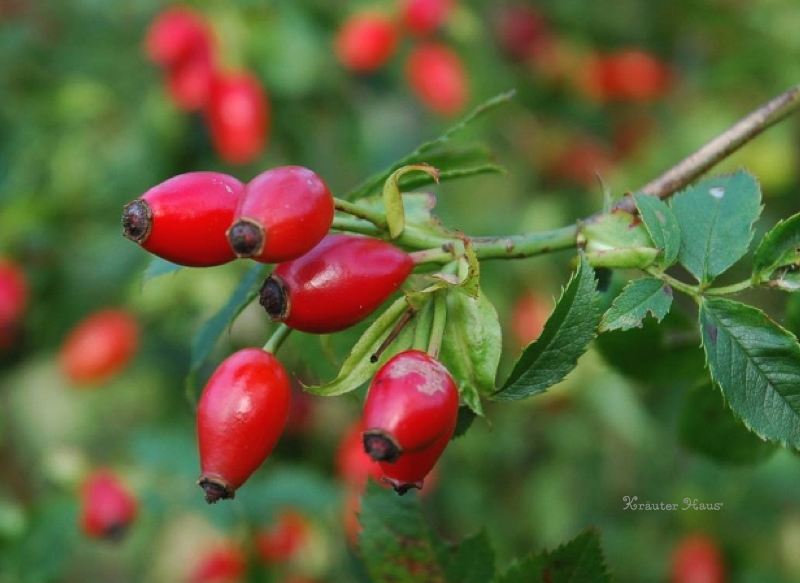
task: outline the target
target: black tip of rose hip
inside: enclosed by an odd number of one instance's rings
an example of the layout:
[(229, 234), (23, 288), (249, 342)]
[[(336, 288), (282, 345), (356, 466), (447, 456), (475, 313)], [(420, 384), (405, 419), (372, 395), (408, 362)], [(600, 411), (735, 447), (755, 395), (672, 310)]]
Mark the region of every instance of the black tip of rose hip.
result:
[(205, 493), (205, 499), (208, 504), (213, 504), (222, 499), (234, 499), (234, 491), (226, 485), (210, 479), (202, 478), (198, 482), (199, 486), (202, 487)]
[(261, 288), (259, 295), (259, 302), (273, 321), (285, 321), (288, 311), (287, 293), (284, 284), (280, 277), (272, 275), (265, 280)]
[(144, 199), (137, 199), (124, 206), (122, 217), (123, 235), (127, 238), (138, 243), (143, 243), (149, 234), (152, 226), (152, 211), (149, 204)]
[(264, 230), (262, 226), (249, 220), (241, 219), (228, 228), (227, 234), (228, 240), (231, 247), (238, 257), (245, 258), (249, 258), (257, 255), (262, 251), (264, 243)]
[(392, 463), (396, 461), (402, 453), (402, 449), (393, 438), (387, 435), (382, 430), (370, 430), (363, 433), (363, 441), (365, 452), (368, 453), (373, 460), (378, 461)]
[(128, 523), (119, 522), (111, 525), (106, 528), (103, 532), (103, 538), (110, 541), (114, 542), (118, 542), (124, 539), (128, 529)]
[(398, 495), (402, 496), (412, 489), (416, 489), (421, 490), (423, 485), (423, 481), (411, 482), (401, 482), (397, 480), (390, 478), (385, 477), (381, 477), (382, 481), (390, 485)]

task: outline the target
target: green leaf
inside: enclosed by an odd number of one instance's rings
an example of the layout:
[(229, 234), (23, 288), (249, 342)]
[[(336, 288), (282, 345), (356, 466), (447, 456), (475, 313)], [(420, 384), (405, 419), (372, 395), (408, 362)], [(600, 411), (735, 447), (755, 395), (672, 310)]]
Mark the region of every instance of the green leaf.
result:
[(598, 298), (595, 283), (594, 272), (582, 253), (578, 270), (570, 280), (538, 339), (527, 346), (515, 364), (511, 373), (502, 388), (495, 393), (494, 397), (499, 400), (516, 400), (541, 393), (562, 380), (577, 364), (578, 359), (587, 349), (589, 344), (596, 334), (599, 321)]
[(722, 396), (711, 383), (705, 383), (689, 391), (683, 404), (679, 426), (679, 437), (684, 446), (717, 461), (733, 464), (748, 464), (763, 461), (771, 456), (776, 450), (775, 446), (760, 439), (735, 418), (732, 412), (726, 405)]
[[(487, 174), (506, 174), (507, 172), (504, 168), (493, 164), (479, 164), (477, 165), (440, 171), (439, 175), (439, 179), (435, 181), (431, 178), (426, 176), (414, 176), (402, 181), (400, 186), (404, 189), (414, 190), (430, 184), (436, 182), (440, 184), (446, 182), (454, 180)], [(438, 161), (440, 157), (426, 157), (427, 163), (438, 167)]]
[[(800, 213), (781, 221), (763, 237), (754, 255), (753, 270), (754, 277), (757, 281), (762, 282), (773, 280), (773, 285), (780, 288), (786, 289), (783, 276), (787, 273), (792, 273), (800, 264)], [(792, 280), (791, 291), (798, 289)]]
[(397, 352), (409, 348), (413, 341), (414, 326), (406, 326), (376, 362), (371, 362), (371, 357), (378, 349), (399, 320), (408, 309), (408, 303), (405, 297), (400, 297), (393, 302), (367, 329), (352, 348), (350, 353), (343, 363), (336, 377), (327, 383), (315, 386), (304, 386), (305, 390), (311, 393), (324, 396), (333, 396), (343, 394), (354, 390), (370, 379), (381, 365)]
[(502, 349), (502, 333), (497, 312), (483, 292), (476, 299), (456, 289), (447, 294), (447, 325), (439, 357), (454, 377), (464, 402), (477, 414), (482, 416), (481, 395), (489, 395), (494, 392), (496, 376)]
[(774, 322), (761, 311), (751, 306), (723, 298), (704, 298), (699, 309), (703, 345), (712, 378), (718, 384), (731, 408), (750, 430), (765, 439), (795, 448), (800, 448), (800, 346), (794, 336)]
[(493, 580), (496, 576), (495, 565), (495, 554), (486, 531), (482, 531), (477, 534), (462, 541), (456, 546), (447, 549), (447, 553), (442, 558), (441, 562), (445, 565), (446, 578), (449, 583), (486, 583)]
[(611, 579), (608, 573), (598, 534), (594, 529), (587, 529), (571, 541), (552, 551), (545, 551), (528, 557), (513, 564), (505, 574), (495, 579), (493, 583), (530, 583), (534, 582), (551, 583), (610, 583)]
[(423, 518), (420, 508), (418, 495), (414, 494), (399, 496), (391, 491), (370, 482), (362, 498), (359, 518), (362, 528), (359, 547), (372, 581), (399, 583), (447, 583), (445, 571), (439, 559), (437, 549), (441, 543), (435, 539)]
[(714, 278), (724, 272), (746, 253), (753, 237), (753, 225), (761, 213), (761, 194), (759, 185), (755, 177), (744, 171), (739, 171), (733, 174), (710, 178), (688, 188), (672, 198), (671, 205), (681, 230), (681, 247), (678, 261), (703, 284), (710, 283)]
[(143, 273), (142, 283), (144, 284), (157, 277), (170, 273), (174, 273), (184, 268), (183, 266), (173, 263), (159, 257), (154, 256), (149, 263)]
[(387, 225), (388, 225), (391, 239), (395, 239), (401, 235), (405, 227), (405, 216), (403, 200), (399, 185), (399, 181), (402, 176), (411, 172), (423, 172), (438, 182), (439, 172), (433, 167), (426, 164), (418, 164), (412, 165), (404, 166), (393, 172), (386, 181), (383, 188), (382, 199), (385, 210)]
[(219, 311), (202, 325), (194, 336), (191, 343), (191, 358), (190, 369), (195, 372), (204, 363), (218, 339), (233, 322), (240, 313), (257, 297), (261, 286), (271, 267), (260, 264), (255, 264), (245, 273), (239, 284)]
[(669, 311), (672, 303), (673, 291), (668, 285), (655, 278), (642, 278), (630, 282), (614, 300), (611, 307), (602, 317), (599, 328), (600, 332), (615, 330), (628, 330), (634, 327), (642, 327), (642, 322), (649, 312), (659, 323)]
[(680, 249), (680, 227), (676, 218), (670, 207), (660, 199), (654, 196), (635, 194), (634, 200), (644, 223), (654, 243), (662, 252), (659, 262), (663, 268), (669, 267), (676, 262)]
[(585, 250), (587, 259), (592, 266), (601, 267), (632, 268), (643, 268), (653, 264), (660, 251), (656, 247), (647, 230), (640, 220), (632, 214), (621, 210), (615, 210), (610, 213), (601, 215), (581, 224), (579, 228), (579, 241)]
[[(436, 205), (438, 199), (432, 193), (416, 192), (411, 193), (407, 192), (402, 194), (405, 219), (409, 226), (425, 233), (449, 237), (453, 237), (457, 234), (443, 226), (440, 219), (432, 212)], [(383, 197), (375, 196), (364, 199), (359, 202), (360, 206), (382, 213), (386, 213)]]

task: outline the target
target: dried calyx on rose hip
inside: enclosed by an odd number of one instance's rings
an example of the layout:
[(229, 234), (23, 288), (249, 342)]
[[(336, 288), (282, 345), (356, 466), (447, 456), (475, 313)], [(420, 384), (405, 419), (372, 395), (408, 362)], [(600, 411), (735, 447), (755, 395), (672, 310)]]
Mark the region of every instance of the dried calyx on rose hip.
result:
[(105, 539), (115, 541), (121, 540), (138, 514), (138, 503), (136, 499), (115, 473), (108, 469), (98, 469), (91, 473), (84, 482), (81, 488), (81, 496), (80, 523), (83, 533), (90, 538)]
[(201, 467), (201, 475), (198, 482), (205, 492), (205, 499), (210, 504), (222, 499), (233, 498), (236, 491), (265, 460), (273, 450), (286, 424), (289, 412), (291, 387), (288, 376), (280, 362), (271, 354), (259, 348), (247, 348), (235, 352), (223, 361), (211, 376), (202, 393), (197, 412), (197, 430)]
[(394, 292), (401, 286), (413, 268), (413, 261), (407, 253), (386, 242), (373, 238), (342, 234), (328, 235), (313, 249), (297, 259), (278, 265), (262, 286), (259, 301), (273, 321), (279, 321), (294, 329), (311, 333), (331, 333), (345, 329), (359, 322), (371, 314)]
[(399, 495), (403, 495), (411, 489), (421, 489), (426, 478), (431, 472), (449, 442), (456, 427), (456, 420), (453, 420), (444, 433), (426, 448), (412, 452), (406, 452), (393, 462), (382, 461), (378, 463), (383, 473), (381, 480), (390, 485)]
[(138, 244), (151, 253), (176, 264), (195, 267), (205, 267), (223, 264), (236, 258), (228, 243), (225, 233), (233, 218), (233, 214), (244, 186), (238, 179), (225, 174), (214, 172), (190, 172), (173, 177), (151, 188), (139, 198), (125, 205), (122, 216), (123, 235)]
[(326, 184), (314, 171), (298, 166), (286, 166), (273, 168), (262, 173), (249, 182), (242, 193), (227, 235), (230, 246), (237, 256), (267, 263), (287, 261), (294, 259), (308, 252), (324, 238), (331, 226), (334, 214), (334, 200)]
[(373, 378), (366, 396), (362, 418), (364, 428), (363, 439), (365, 451), (376, 461), (392, 463), (416, 452), (428, 451), (446, 435), (448, 441), (458, 419), (459, 395), (454, 379), (441, 363), (424, 352), (417, 350), (409, 350), (395, 355), (380, 368)]

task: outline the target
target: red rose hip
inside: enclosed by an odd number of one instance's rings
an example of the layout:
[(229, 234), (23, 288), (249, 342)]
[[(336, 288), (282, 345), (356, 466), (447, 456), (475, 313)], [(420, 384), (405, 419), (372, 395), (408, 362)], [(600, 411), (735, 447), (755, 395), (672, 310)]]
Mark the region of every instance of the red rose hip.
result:
[(362, 434), (363, 430), (363, 425), (360, 418), (349, 427), (339, 443), (336, 453), (336, 468), (338, 476), (343, 480), (348, 487), (360, 491), (364, 489), (370, 475), (376, 482), (380, 482), (382, 474), (379, 464), (370, 457), (364, 450)]
[(337, 234), (328, 236), (312, 250), (295, 260), (278, 265), (260, 289), (260, 303), (274, 321), (281, 321), (290, 327), (308, 333), (331, 333), (345, 329), (364, 319), (378, 308), (405, 280), (413, 268), (413, 261), (407, 253), (382, 240), (350, 235)]
[(335, 42), (335, 53), (339, 61), (349, 70), (360, 73), (368, 73), (380, 69), (394, 54), (398, 46), (400, 35), (397, 25), (388, 18), (378, 13), (364, 12), (352, 16), (341, 26), (336, 35)]
[(692, 535), (681, 540), (673, 550), (671, 558), (671, 574), (670, 583), (723, 583), (727, 580), (725, 565), (721, 551), (717, 543), (711, 538), (701, 535)]
[(234, 212), (244, 185), (235, 178), (218, 172), (190, 172), (173, 177), (148, 190), (139, 198), (127, 204), (124, 208), (122, 217), (123, 235), (138, 244), (151, 253), (176, 264), (194, 267), (205, 267), (223, 264), (235, 259), (235, 255), (230, 248), (225, 233), (232, 220)]
[(411, 89), (423, 104), (436, 113), (443, 115), (452, 115), (461, 111), (467, 103), (469, 96), (469, 90), (466, 70), (459, 55), (446, 45), (433, 42), (426, 42), (415, 46), (409, 55), (405, 71), (407, 81)]
[(392, 462), (413, 452), (428, 449), (443, 436), (453, 432), (458, 415), (459, 393), (454, 380), (445, 367), (434, 358), (419, 350), (409, 350), (393, 356), (378, 371), (373, 378), (366, 396), (362, 418), (364, 429), (363, 437), (365, 450), (375, 461)]
[(145, 39), (145, 50), (150, 60), (164, 66), (171, 66), (186, 58), (196, 51), (211, 46), (211, 34), (201, 16), (195, 12), (185, 7), (174, 7), (162, 11), (152, 22), (148, 28)]
[(201, 475), (197, 483), (204, 489), (206, 501), (211, 504), (220, 499), (233, 498), (236, 491), (272, 452), (287, 422), (290, 402), (290, 381), (282, 365), (273, 355), (258, 348), (247, 348), (235, 352), (221, 363), (205, 386), (198, 406), (197, 417), (197, 431), (201, 465)]
[(115, 473), (106, 469), (99, 469), (91, 473), (84, 482), (81, 489), (80, 512), (80, 526), (85, 535), (91, 538), (114, 540), (120, 540), (138, 514), (138, 504), (136, 499), (133, 495), (125, 486)]
[(331, 226), (334, 214), (334, 201), (326, 183), (312, 170), (299, 166), (282, 166), (265, 171), (248, 183), (241, 196), (231, 225), (227, 232), (230, 247), (238, 256), (266, 263), (292, 260), (308, 252), (324, 238)]
[(421, 36), (432, 34), (445, 23), (450, 16), (455, 4), (455, 0), (405, 0), (401, 7), (402, 18), (406, 29), (412, 34)]
[(0, 351), (11, 346), (19, 330), (22, 319), (28, 303), (28, 281), (20, 266), (15, 263), (0, 258)]
[(425, 478), (431, 473), (445, 449), (451, 438), (456, 426), (457, 418), (454, 418), (444, 432), (432, 443), (423, 449), (417, 451), (404, 453), (395, 462), (383, 461), (378, 463), (383, 473), (381, 480), (389, 484), (399, 495), (403, 495), (412, 488), (422, 489)]

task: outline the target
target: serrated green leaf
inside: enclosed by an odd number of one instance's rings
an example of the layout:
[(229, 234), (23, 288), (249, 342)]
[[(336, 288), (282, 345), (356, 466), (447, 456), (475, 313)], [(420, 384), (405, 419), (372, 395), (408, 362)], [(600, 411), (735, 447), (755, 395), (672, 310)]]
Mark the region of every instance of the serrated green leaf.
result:
[(444, 567), (440, 562), (437, 550), (442, 544), (435, 539), (423, 518), (416, 493), (400, 496), (375, 484), (371, 480), (362, 498), (359, 519), (362, 526), (359, 547), (372, 581), (400, 583), (447, 583)]
[(760, 282), (766, 282), (772, 280), (778, 281), (778, 288), (784, 272), (792, 273), (800, 264), (800, 213), (781, 221), (763, 237), (754, 254), (753, 269), (754, 278)]
[(594, 271), (582, 254), (578, 269), (569, 282), (538, 339), (524, 349), (503, 386), (493, 396), (499, 400), (516, 400), (541, 393), (562, 380), (577, 364), (578, 359), (587, 349), (590, 342), (596, 335), (600, 316), (598, 308), (598, 295), (595, 284)]
[(245, 274), (236, 288), (222, 307), (198, 329), (191, 342), (191, 360), (190, 367), (192, 371), (196, 371), (206, 360), (217, 340), (233, 322), (246, 306), (250, 304), (257, 296), (263, 280), (271, 270), (271, 266), (254, 264)]
[(143, 273), (142, 282), (144, 284), (157, 277), (170, 273), (174, 273), (184, 268), (183, 266), (173, 263), (159, 257), (153, 256)]
[(680, 249), (680, 227), (674, 214), (669, 206), (660, 199), (654, 196), (635, 194), (634, 200), (644, 223), (654, 243), (662, 252), (659, 262), (661, 266), (665, 268), (674, 264), (677, 260)]
[(592, 266), (623, 268), (643, 268), (652, 264), (660, 252), (655, 245), (643, 223), (633, 214), (620, 210), (615, 210), (610, 213), (602, 215), (580, 225), (578, 237), (586, 253), (587, 259)]
[(723, 298), (704, 298), (700, 308), (700, 322), (702, 330), (702, 341), (712, 378), (718, 384), (731, 408), (750, 430), (765, 439), (795, 448), (800, 448), (800, 347), (795, 337), (754, 307)]
[(448, 548), (441, 561), (445, 568), (446, 578), (449, 583), (486, 583), (493, 580), (496, 575), (495, 566), (495, 554), (486, 531), (482, 531), (477, 534), (462, 541), (456, 546)]
[[(507, 172), (503, 167), (492, 164), (481, 164), (473, 166), (444, 170), (439, 173), (439, 179), (435, 182), (440, 183), (487, 174), (506, 174)], [(401, 186), (405, 189), (414, 190), (430, 184), (435, 180), (425, 176), (414, 176), (407, 178), (401, 182)], [(428, 163), (438, 167), (438, 161), (439, 157), (427, 157)]]
[(447, 294), (448, 325), (441, 348), (440, 358), (455, 379), (464, 402), (478, 415), (483, 415), (481, 395), (490, 395), (495, 389), (495, 382), (502, 349), (502, 333), (497, 312), (484, 293), (480, 293), (477, 300), (455, 289)]
[(683, 405), (679, 425), (679, 437), (684, 446), (717, 461), (733, 464), (745, 464), (761, 462), (770, 457), (777, 450), (774, 445), (762, 440), (743, 425), (726, 405), (722, 396), (711, 383), (705, 383), (689, 391)]
[(600, 332), (615, 330), (628, 330), (635, 327), (641, 327), (644, 320), (650, 313), (659, 323), (669, 311), (672, 303), (673, 291), (668, 285), (655, 278), (641, 278), (630, 282), (614, 300), (611, 307), (606, 311), (601, 320), (599, 328)]
[(681, 247), (678, 260), (702, 284), (707, 284), (730, 267), (746, 253), (753, 237), (753, 225), (761, 213), (761, 194), (759, 185), (755, 177), (744, 171), (739, 171), (733, 174), (715, 177), (704, 180), (672, 197), (671, 207), (681, 229)]
[(371, 378), (383, 363), (399, 351), (409, 348), (413, 342), (414, 330), (412, 326), (406, 326), (376, 362), (372, 363), (370, 358), (376, 351), (401, 317), (408, 309), (408, 303), (405, 297), (400, 297), (393, 302), (367, 329), (352, 348), (350, 353), (343, 363), (336, 377), (327, 383), (320, 385), (304, 386), (305, 390), (311, 393), (324, 396), (333, 396), (343, 394), (356, 389)]
[(455, 439), (461, 437), (466, 434), (476, 417), (475, 413), (469, 406), (460, 406), (458, 412), (458, 417), (455, 430), (451, 439)]
[(434, 180), (438, 182), (439, 175), (438, 170), (427, 164), (417, 164), (413, 165), (404, 166), (393, 172), (385, 182), (383, 187), (382, 198), (387, 223), (391, 238), (395, 239), (401, 235), (405, 227), (405, 215), (403, 199), (399, 185), (399, 181), (401, 177), (411, 172), (421, 172), (426, 174)]
[(545, 551), (516, 562), (511, 566), (505, 574), (495, 579), (493, 583), (529, 583), (533, 582), (552, 583), (611, 583), (611, 578), (608, 573), (598, 534), (594, 529), (587, 529), (571, 541), (552, 551)]

